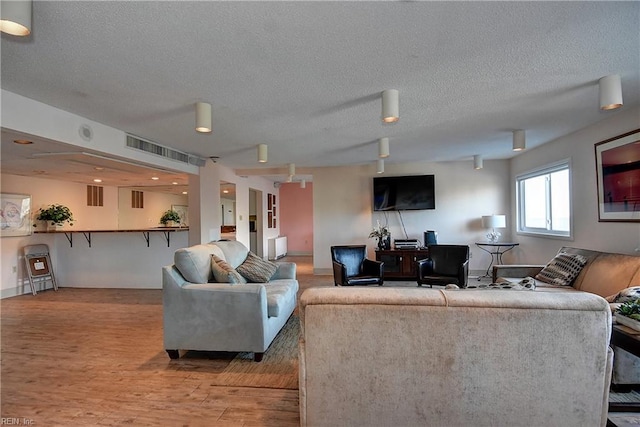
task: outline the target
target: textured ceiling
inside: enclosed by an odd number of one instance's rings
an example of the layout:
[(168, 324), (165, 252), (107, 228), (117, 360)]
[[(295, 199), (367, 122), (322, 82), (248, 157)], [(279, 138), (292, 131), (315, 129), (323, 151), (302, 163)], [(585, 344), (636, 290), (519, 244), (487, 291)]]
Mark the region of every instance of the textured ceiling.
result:
[[(24, 40), (2, 34), (1, 88), (91, 119), (155, 142), (204, 157), (220, 156), (219, 162), (233, 168), (265, 170), (294, 162), (300, 172), (309, 167), (363, 164), (377, 160), (377, 138), (390, 137), (390, 162), (471, 160), (476, 153), (487, 159), (511, 158), (511, 130), (526, 129), (528, 149), (619, 113), (599, 111), (597, 79), (608, 74), (621, 74), (625, 109), (640, 105), (640, 2), (173, 2), (65, 2), (34, 2), (32, 35)], [(400, 94), (400, 122), (392, 125), (382, 125), (380, 92), (386, 89), (398, 89)], [(213, 106), (213, 133), (196, 134), (194, 102), (207, 101)], [(269, 163), (257, 164), (256, 145), (269, 144)]]

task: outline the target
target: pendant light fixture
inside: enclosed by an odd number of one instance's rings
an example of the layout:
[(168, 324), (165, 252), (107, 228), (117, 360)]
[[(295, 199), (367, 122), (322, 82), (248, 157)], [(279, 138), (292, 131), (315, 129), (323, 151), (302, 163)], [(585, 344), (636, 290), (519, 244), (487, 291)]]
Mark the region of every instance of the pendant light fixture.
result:
[(300, 187), (301, 189), (305, 189), (306, 187), (306, 180), (304, 179), (303, 178), (300, 182)]
[(212, 124), (211, 113), (211, 104), (206, 103), (202, 102), (196, 102), (196, 131), (202, 133), (210, 133), (212, 130), (211, 122)]
[(525, 149), (526, 147), (526, 140), (525, 131), (523, 130), (516, 130), (514, 131), (513, 132), (513, 151), (521, 151)]
[(474, 169), (478, 170), (483, 168), (483, 159), (481, 155), (474, 155), (473, 157), (474, 165)]
[(32, 10), (32, 0), (16, 0), (14, 1), (2, 1), (0, 5), (0, 31), (9, 34), (17, 36), (28, 36), (31, 32)]
[(380, 174), (384, 173), (384, 159), (378, 159), (377, 162), (377, 173)]
[(378, 143), (379, 153), (379, 158), (384, 158), (389, 157), (389, 138), (385, 137), (384, 138), (380, 138)]
[(293, 163), (289, 163), (288, 166), (288, 174), (291, 178), (292, 177), (295, 175), (295, 164)]
[(261, 163), (265, 163), (267, 162), (268, 154), (268, 149), (267, 144), (259, 144), (258, 147), (257, 151), (258, 155), (258, 162)]
[(382, 119), (384, 123), (396, 123), (399, 119), (399, 94), (398, 90), (393, 89), (389, 89), (382, 92)]
[(599, 88), (600, 110), (610, 110), (620, 108), (623, 104), (622, 93), (621, 80), (619, 75), (611, 75), (600, 78), (599, 82)]

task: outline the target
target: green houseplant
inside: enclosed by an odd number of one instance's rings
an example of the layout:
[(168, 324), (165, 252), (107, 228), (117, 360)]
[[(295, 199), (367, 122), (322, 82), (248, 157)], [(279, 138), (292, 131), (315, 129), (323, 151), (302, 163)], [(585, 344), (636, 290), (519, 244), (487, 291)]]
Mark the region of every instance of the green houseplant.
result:
[(66, 221), (72, 227), (75, 220), (74, 221), (73, 215), (69, 208), (63, 205), (57, 204), (53, 204), (45, 208), (40, 208), (36, 216), (36, 220), (45, 221), (52, 226), (63, 226)]
[(160, 221), (164, 226), (169, 225), (170, 222), (181, 223), (181, 219), (179, 213), (173, 210), (166, 210), (162, 216), (161, 215)]

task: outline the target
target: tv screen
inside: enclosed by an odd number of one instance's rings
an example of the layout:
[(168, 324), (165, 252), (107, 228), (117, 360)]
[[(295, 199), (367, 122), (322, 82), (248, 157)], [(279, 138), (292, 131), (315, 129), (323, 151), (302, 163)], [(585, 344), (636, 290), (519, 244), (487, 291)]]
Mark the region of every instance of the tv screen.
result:
[(435, 184), (434, 175), (418, 175), (414, 176), (378, 177), (373, 177), (374, 211), (415, 210), (435, 209)]

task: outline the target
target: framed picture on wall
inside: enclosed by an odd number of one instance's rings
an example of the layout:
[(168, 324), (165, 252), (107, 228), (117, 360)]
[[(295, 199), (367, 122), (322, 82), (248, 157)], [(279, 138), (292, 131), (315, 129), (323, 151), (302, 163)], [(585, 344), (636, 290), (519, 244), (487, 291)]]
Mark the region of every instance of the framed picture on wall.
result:
[(640, 222), (640, 128), (595, 144), (595, 152), (598, 200), (598, 217), (600, 222)]
[(270, 193), (268, 193), (268, 210), (271, 210), (273, 207), (273, 197), (274, 195)]
[(268, 217), (267, 224), (268, 228), (273, 228), (272, 226), (273, 220), (273, 216), (272, 212), (268, 212)]
[(188, 206), (184, 205), (173, 205), (172, 204), (171, 209), (178, 213), (180, 217), (180, 224), (184, 226), (188, 226)]
[(2, 193), (0, 196), (0, 236), (4, 237), (9, 236), (23, 236), (32, 234), (31, 207), (31, 196), (27, 195)]

